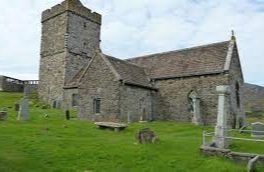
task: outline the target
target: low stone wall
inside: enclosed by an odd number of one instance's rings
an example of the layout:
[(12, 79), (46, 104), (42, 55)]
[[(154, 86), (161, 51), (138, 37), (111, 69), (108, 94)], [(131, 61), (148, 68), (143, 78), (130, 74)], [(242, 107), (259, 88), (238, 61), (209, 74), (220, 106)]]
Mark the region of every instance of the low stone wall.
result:
[(250, 160), (255, 157), (259, 155), (260, 156), (258, 162), (264, 163), (264, 155), (255, 154), (251, 153), (248, 153), (234, 152), (229, 149), (222, 149), (206, 146), (202, 146), (200, 149), (202, 153), (206, 154), (207, 155), (211, 155), (215, 156), (215, 155), (224, 157), (228, 158), (237, 162), (244, 161), (248, 162)]
[(24, 82), (21, 80), (20, 80), (13, 78), (4, 76), (0, 76), (0, 91), (4, 91), (17, 92), (22, 92), (24, 87)]
[(0, 75), (0, 91), (15, 92), (23, 92), (25, 86), (27, 86), (28, 87), (30, 92), (32, 92), (37, 91), (38, 87), (38, 81), (36, 80), (27, 80), (25, 81), (9, 77)]

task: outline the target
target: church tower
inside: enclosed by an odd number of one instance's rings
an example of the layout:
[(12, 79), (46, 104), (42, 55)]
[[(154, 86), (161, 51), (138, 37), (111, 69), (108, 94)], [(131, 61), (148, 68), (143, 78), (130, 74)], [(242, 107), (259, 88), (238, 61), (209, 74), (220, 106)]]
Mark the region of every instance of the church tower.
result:
[(100, 46), (101, 15), (83, 6), (83, 4), (78, 0), (66, 0), (61, 3), (43, 12), (41, 21), (42, 25), (40, 69), (39, 70), (39, 77), (40, 81), (39, 86), (39, 97), (45, 102), (51, 104), (62, 101), (63, 97), (63, 88), (67, 82), (71, 80), (83, 66), (87, 64), (96, 51)]

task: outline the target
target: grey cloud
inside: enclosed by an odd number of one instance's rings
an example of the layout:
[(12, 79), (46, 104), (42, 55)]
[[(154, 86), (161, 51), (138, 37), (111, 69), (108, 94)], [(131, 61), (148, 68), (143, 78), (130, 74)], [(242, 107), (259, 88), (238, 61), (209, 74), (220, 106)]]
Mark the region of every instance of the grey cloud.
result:
[[(103, 14), (102, 37), (102, 48), (105, 53), (119, 57), (124, 58), (157, 52), (166, 51), (220, 41), (229, 40), (231, 28), (236, 32), (244, 74), (246, 81), (264, 85), (264, 62), (263, 57), (264, 51), (263, 47), (264, 41), (264, 25), (263, 21), (264, 15), (264, 2), (259, 0), (242, 0), (237, 3), (237, 0), (203, 0), (199, 1), (191, 0), (135, 0), (131, 1), (121, 0), (81, 0), (88, 7)], [(60, 0), (37, 1), (33, 0), (26, 1), (14, 0), (8, 1), (0, 1), (0, 26), (1, 30), (0, 35), (0, 73), (4, 72), (13, 76), (37, 78), (39, 57), (40, 37), (40, 15), (42, 11), (62, 1)], [(7, 64), (14, 64), (7, 68), (4, 66)]]

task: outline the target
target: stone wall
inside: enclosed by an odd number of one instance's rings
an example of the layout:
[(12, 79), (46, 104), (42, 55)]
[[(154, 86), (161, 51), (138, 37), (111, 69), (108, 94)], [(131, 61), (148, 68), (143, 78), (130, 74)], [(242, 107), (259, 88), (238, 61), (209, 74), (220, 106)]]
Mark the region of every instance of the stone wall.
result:
[(86, 65), (94, 54), (95, 49), (99, 49), (100, 37), (101, 15), (90, 10), (77, 1), (69, 1), (67, 0), (47, 10), (42, 13), (42, 26), (41, 49), (41, 54), (39, 74), (40, 81), (39, 90), (39, 95), (42, 100), (52, 105), (56, 101), (63, 101), (63, 88), (65, 84), (71, 80), (84, 65)]
[(252, 153), (234, 152), (229, 149), (222, 149), (213, 147), (205, 146), (201, 146), (200, 149), (201, 152), (207, 155), (214, 156), (221, 156), (227, 158), (228, 158), (237, 162), (239, 162), (243, 161), (247, 162), (253, 158), (257, 156), (261, 156), (259, 158), (259, 162), (263, 164), (264, 162), (264, 155), (261, 155)]
[(27, 90), (30, 92), (36, 92), (38, 89), (38, 80), (21, 80), (5, 76), (0, 75), (0, 91), (17, 92), (23, 92), (25, 87), (27, 87)]
[(66, 54), (65, 48), (66, 44), (65, 43), (67, 27), (67, 14), (66, 12), (56, 16), (57, 17), (49, 18), (48, 20), (42, 21), (42, 26), (41, 49), (41, 54), (39, 74), (40, 83), (39, 86), (39, 97), (45, 102), (52, 104), (56, 101), (62, 100), (62, 98), (65, 74), (65, 60)]
[(75, 94), (79, 95), (79, 90), (77, 88), (73, 88), (71, 89), (64, 89), (63, 105), (63, 108), (67, 109), (72, 108), (73, 108), (73, 103), (72, 105), (73, 99), (73, 95)]
[(0, 91), (3, 91), (3, 86), (4, 80), (4, 76), (1, 76), (0, 74)]
[(240, 65), (239, 58), (237, 50), (237, 48), (235, 45), (230, 65), (229, 76), (229, 83), (231, 91), (231, 95), (230, 93), (231, 99), (231, 107), (230, 111), (231, 113), (230, 120), (232, 120), (233, 128), (237, 127), (239, 128), (243, 126), (245, 117), (244, 107), (243, 100), (244, 102), (244, 97), (242, 92), (243, 88), (244, 81), (243, 80), (243, 75), (241, 69), (242, 69)]
[(153, 109), (152, 104), (154, 100), (154, 96), (155, 92), (148, 89), (136, 87), (135, 86), (123, 85), (121, 91), (120, 105), (121, 113), (120, 111), (122, 121), (132, 122), (136, 122), (141, 120), (146, 121), (152, 120), (154, 117)]
[(157, 80), (155, 86), (159, 89), (157, 98), (155, 106), (157, 106), (157, 110), (155, 114), (157, 119), (173, 120), (189, 122), (192, 121), (193, 114), (190, 110), (190, 105), (188, 99), (188, 95), (192, 90), (197, 92), (201, 102), (201, 116), (203, 124), (210, 124), (214, 125), (216, 121), (217, 111), (218, 97), (216, 91), (216, 86), (223, 85), (228, 85), (228, 74), (219, 74), (217, 75), (211, 75), (196, 77), (192, 77), (180, 78), (164, 80)]
[(67, 81), (73, 78), (78, 71), (85, 65), (87, 65), (89, 61), (95, 54), (95, 50), (99, 49), (100, 43), (100, 34), (101, 28), (100, 30), (101, 25), (97, 23), (91, 21), (86, 18), (79, 16), (74, 13), (70, 12), (68, 15), (68, 22), (67, 31), (68, 29), (67, 38), (67, 50), (68, 52), (65, 63), (66, 63), (65, 80)]
[(9, 77), (4, 76), (0, 76), (0, 91), (16, 92), (23, 92), (24, 86), (24, 81)]
[(62, 53), (56, 54), (48, 56), (42, 57), (41, 56), (40, 68), (39, 79), (40, 77), (39, 92), (39, 97), (45, 102), (51, 104), (55, 101), (57, 101), (62, 100), (63, 94), (63, 88), (64, 84), (65, 72), (64, 68), (65, 66), (65, 62), (64, 64), (66, 53), (64, 52)]
[[(116, 78), (105, 62), (99, 54), (93, 60), (81, 83), (79, 88), (80, 102), (79, 118), (86, 118), (91, 120), (100, 121), (119, 121), (120, 109), (120, 82), (116, 80)], [(94, 99), (101, 99), (101, 112), (97, 114), (94, 112), (94, 108), (93, 104)]]

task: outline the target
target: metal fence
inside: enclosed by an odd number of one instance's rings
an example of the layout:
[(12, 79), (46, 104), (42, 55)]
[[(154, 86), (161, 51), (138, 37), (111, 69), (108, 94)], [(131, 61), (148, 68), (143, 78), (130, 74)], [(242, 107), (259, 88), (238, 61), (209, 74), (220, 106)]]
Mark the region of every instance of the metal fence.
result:
[[(202, 136), (202, 143), (203, 145), (207, 145), (213, 142), (213, 139), (217, 137), (218, 138), (222, 138), (232, 140), (240, 140), (244, 141), (259, 142), (264, 142), (264, 137), (262, 138), (255, 138), (257, 137), (251, 138), (243, 137), (231, 136), (231, 134), (237, 133), (241, 135), (243, 134), (241, 133), (263, 133), (264, 136), (264, 131), (247, 130), (228, 129), (226, 129), (226, 135), (227, 136), (223, 137), (216, 136), (215, 132), (211, 132), (203, 131)], [(209, 139), (210, 141), (207, 140)]]

